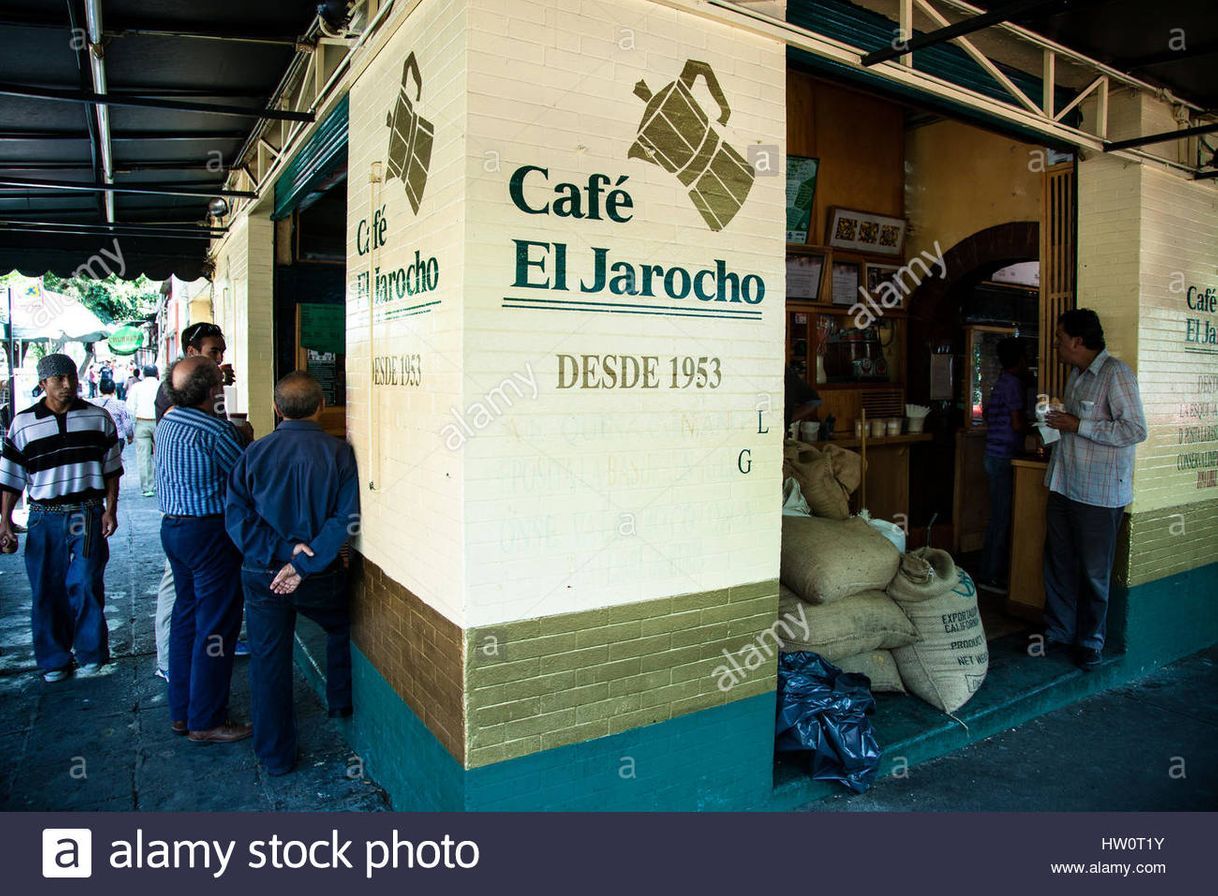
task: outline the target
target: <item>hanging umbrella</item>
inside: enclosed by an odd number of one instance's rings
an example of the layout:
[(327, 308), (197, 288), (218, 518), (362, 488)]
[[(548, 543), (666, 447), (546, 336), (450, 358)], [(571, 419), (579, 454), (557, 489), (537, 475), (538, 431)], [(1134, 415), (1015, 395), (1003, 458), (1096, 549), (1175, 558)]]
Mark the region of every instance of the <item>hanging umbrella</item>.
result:
[(108, 345), (111, 353), (115, 355), (124, 356), (132, 355), (145, 345), (145, 330), (129, 324), (116, 329), (108, 338)]

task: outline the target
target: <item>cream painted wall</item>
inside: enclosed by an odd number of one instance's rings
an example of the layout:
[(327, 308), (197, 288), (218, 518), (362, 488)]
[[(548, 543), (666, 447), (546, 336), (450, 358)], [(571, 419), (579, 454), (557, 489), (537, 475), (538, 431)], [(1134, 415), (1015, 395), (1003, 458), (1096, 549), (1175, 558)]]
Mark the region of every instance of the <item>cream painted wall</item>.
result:
[(246, 412), (257, 437), (269, 433), (274, 427), (273, 394), (273, 226), (268, 217), (251, 213), (237, 217), (215, 252), (216, 270), (212, 286), (212, 311), (215, 322), (224, 330), (227, 347), (225, 362), (232, 365), (236, 376), (235, 389), (235, 410)]
[(911, 258), (924, 249), (933, 253), (936, 239), (945, 252), (976, 232), (995, 225), (1019, 221), (1040, 221), (1042, 173), (1047, 165), (1044, 148), (1018, 142), (956, 121), (940, 121), (906, 132), (906, 211), (910, 226), (905, 257)]
[(1218, 306), (1218, 187), (1189, 180), (1148, 166), (1142, 177), (1141, 241), (1139, 286), (1141, 297), (1138, 319), (1138, 372), (1151, 435), (1137, 455), (1135, 511), (1146, 511), (1218, 499), (1218, 312), (1188, 308), (1190, 286), (1200, 293), (1211, 290)]
[[(465, 391), (463, 251), (466, 229), (465, 176), (466, 4), (424, 0), (400, 25), (350, 90), (348, 168), (347, 429), (361, 471), (361, 530), (357, 547), (387, 574), (457, 624), (464, 624), (463, 485), (462, 454), (445, 446), (442, 428), (456, 417)], [(404, 62), (414, 52), (422, 80), (421, 92), (412, 79), (403, 91), (414, 111), (434, 127), (434, 143), (423, 197), (417, 215), (410, 205), (402, 180), (388, 174), (389, 129), (386, 119), (402, 92)], [(412, 274), (417, 252), (421, 260), (436, 259), (437, 288), (412, 297), (393, 287), (391, 296), (380, 295), (370, 331), (368, 291), (362, 286), (399, 270)], [(399, 369), (373, 384), (371, 372), (372, 358), (397, 359)], [(402, 359), (419, 362), (419, 375), (405, 371)], [(376, 229), (378, 245), (357, 242)], [(375, 165), (381, 167), (381, 182), (369, 181)]]
[[(1218, 338), (1218, 314), (1188, 310), (1188, 287), (1218, 290), (1218, 189), (1150, 166), (1106, 156), (1091, 156), (1079, 165), (1079, 305), (1099, 312), (1110, 351), (1136, 369), (1148, 424), (1148, 440), (1138, 447), (1133, 512), (1146, 512), (1218, 498), (1218, 493), (1197, 470), (1218, 470)], [(1205, 334), (1207, 325), (1215, 329), (1215, 345), (1189, 341), (1189, 319), (1199, 321), (1197, 332)], [(1192, 467), (1189, 457), (1196, 454), (1200, 467)]]
[[(656, 94), (677, 79), (689, 59), (710, 64), (730, 106), (730, 119), (714, 129), (743, 156), (751, 145), (768, 146), (782, 158), (785, 139), (785, 53), (782, 46), (641, 0), (584, 3), (472, 0), (470, 5), (465, 385), (467, 407), (511, 381), (535, 383), (477, 432), (463, 446), (465, 482), (466, 624), (483, 625), (775, 579), (778, 571), (784, 287), (784, 179), (757, 176), (740, 212), (718, 233), (708, 228), (676, 176), (643, 159), (627, 157), (648, 104), (633, 93), (637, 81)], [(730, 271), (763, 278), (766, 292), (756, 319), (658, 316), (673, 310), (745, 310), (749, 305), (580, 291), (592, 278), (594, 250), (600, 248), (614, 261), (701, 270), (722, 261)], [(509, 197), (512, 174), (525, 164), (547, 169), (528, 174), (523, 197), (534, 209), (554, 200), (558, 183), (585, 185), (594, 173), (629, 192), (631, 220), (621, 223), (523, 212)], [(558, 356), (654, 356), (660, 371), (656, 389), (560, 388)], [(516, 240), (566, 245), (567, 291), (516, 286)], [(719, 388), (671, 388), (670, 357), (719, 359)], [(534, 247), (530, 282), (554, 281), (557, 249)], [(578, 311), (505, 305), (551, 301), (603, 303)], [(696, 101), (718, 119), (717, 107), (699, 77), (692, 91)], [(647, 314), (613, 313), (630, 304), (648, 304)], [(768, 408), (759, 433), (757, 406)]]
[[(784, 263), (784, 181), (785, 55), (782, 46), (641, 0), (596, 4), (478, 0), (453, 4), (423, 0), (351, 88), (348, 200), (348, 427), (365, 483), (360, 551), (445, 616), (467, 627), (775, 579), (778, 570)], [(674, 175), (628, 153), (648, 104), (632, 92), (642, 79), (657, 93), (676, 80), (690, 59), (711, 64), (731, 108), (729, 121), (714, 131), (743, 156), (751, 144), (765, 147), (775, 175), (757, 177), (740, 212), (720, 232), (711, 231)], [(717, 302), (580, 292), (579, 279), (590, 276), (594, 246), (609, 250), (613, 261), (729, 270), (765, 281), (761, 304), (731, 303), (732, 320), (707, 314)], [(423, 78), (421, 94), (411, 80), (406, 95), (413, 110), (434, 126), (434, 144), (422, 203), (415, 213), (400, 179), (388, 176), (389, 112), (398, 100), (405, 58), (413, 51)], [(591, 220), (523, 212), (509, 198), (512, 173), (527, 163), (550, 171), (548, 191), (535, 175), (525, 190), (532, 205), (554, 202), (554, 186), (607, 175), (600, 202), (617, 186), (632, 197), (628, 221)], [(622, 390), (559, 389), (559, 354), (654, 355), (665, 388)], [(515, 287), (517, 240), (567, 244), (570, 286), (566, 292)], [(416, 263), (435, 259), (439, 282), (417, 295), (373, 289), (371, 332), (367, 283)], [(716, 388), (671, 389), (671, 357), (717, 363)], [(581, 311), (503, 307), (507, 296), (599, 301)], [(692, 89), (696, 102), (720, 115), (701, 78)], [(647, 304), (643, 314), (602, 313), (623, 303)], [(655, 314), (683, 308), (701, 316), (672, 318)], [(376, 246), (362, 241), (384, 219)], [(379, 162), (384, 180), (370, 184), (368, 175)], [(402, 375), (417, 360), (422, 376)]]

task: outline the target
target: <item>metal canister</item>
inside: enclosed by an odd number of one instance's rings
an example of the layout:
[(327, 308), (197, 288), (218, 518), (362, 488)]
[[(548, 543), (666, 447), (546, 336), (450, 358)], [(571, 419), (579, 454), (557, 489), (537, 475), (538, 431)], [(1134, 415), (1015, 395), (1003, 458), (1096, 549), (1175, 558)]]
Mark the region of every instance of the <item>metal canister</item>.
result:
[(654, 94), (642, 79), (635, 85), (634, 93), (647, 103), (635, 140), (628, 152), (628, 158), (639, 158), (657, 165), (674, 174), (683, 185), (690, 188), (690, 198), (712, 231), (719, 231), (729, 223), (742, 206), (752, 186), (754, 172), (736, 150), (721, 140), (704, 109), (693, 95), (692, 87), (701, 75), (719, 108), (718, 124), (725, 125), (732, 113), (714, 72), (707, 63), (688, 59), (679, 78)]
[[(421, 203), (426, 184), (434, 137), (434, 126), (414, 110), (413, 104), (421, 99), (422, 79), (415, 55), (412, 51), (405, 60), (398, 96), (392, 111), (387, 114), (386, 123), (390, 130), (388, 157), (388, 176), (401, 179), (413, 211), (417, 214)], [(408, 93), (412, 78), (415, 83), (415, 97), (413, 103)]]

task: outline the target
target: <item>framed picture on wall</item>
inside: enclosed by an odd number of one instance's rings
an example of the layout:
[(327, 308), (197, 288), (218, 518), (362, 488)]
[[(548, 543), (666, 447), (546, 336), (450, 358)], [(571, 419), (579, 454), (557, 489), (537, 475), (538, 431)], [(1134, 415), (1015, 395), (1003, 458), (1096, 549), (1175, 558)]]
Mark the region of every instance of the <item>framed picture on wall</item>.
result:
[(883, 284), (890, 284), (898, 293), (903, 295), (899, 306), (884, 305), (884, 307), (899, 307), (904, 304), (902, 284), (893, 281), (901, 267), (895, 265), (866, 263), (865, 268), (865, 283), (868, 294), (879, 304), (883, 304), (882, 300), (889, 294), (889, 290), (883, 288)]
[(863, 262), (855, 260), (841, 259), (834, 257), (831, 268), (831, 300), (834, 305), (853, 305), (860, 300), (859, 287), (862, 280), (862, 274)]
[(820, 159), (790, 155), (787, 158), (786, 207), (786, 242), (803, 244), (807, 242), (816, 187)]
[(906, 229), (906, 223), (904, 219), (837, 207), (832, 207), (829, 212), (827, 242), (830, 247), (859, 251), (867, 253), (899, 257), (902, 253)]
[(787, 278), (786, 293), (788, 299), (816, 302), (820, 300), (822, 278), (825, 260), (824, 253), (788, 253), (786, 260), (786, 274)]

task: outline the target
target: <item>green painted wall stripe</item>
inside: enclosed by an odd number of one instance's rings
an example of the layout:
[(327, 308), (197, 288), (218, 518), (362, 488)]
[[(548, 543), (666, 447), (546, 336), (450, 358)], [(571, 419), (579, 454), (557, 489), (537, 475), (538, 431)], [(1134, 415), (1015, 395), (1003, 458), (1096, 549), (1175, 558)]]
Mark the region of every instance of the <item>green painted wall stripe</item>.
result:
[(478, 767), (667, 721), (682, 715), (775, 691), (776, 669), (759, 668), (730, 690), (720, 690), (717, 669), (729, 663), (725, 652), (738, 653), (770, 631), (777, 618), (777, 580), (466, 630), (466, 768)]
[(1218, 551), (1218, 498), (1159, 510), (1133, 513), (1129, 518), (1129, 544), (1127, 567), (1123, 574), (1129, 585), (1137, 586), (1212, 563)]

